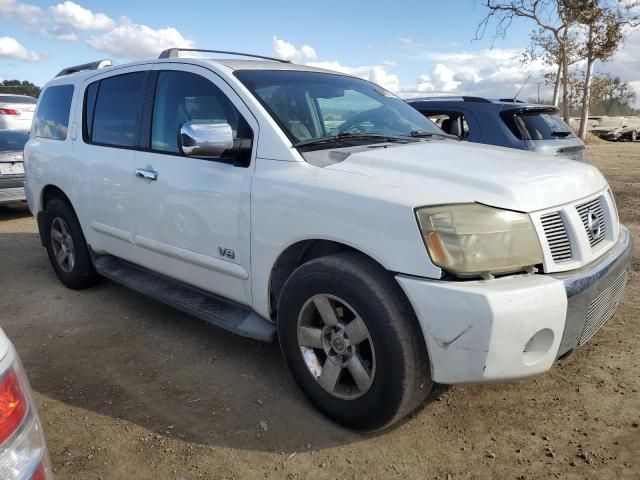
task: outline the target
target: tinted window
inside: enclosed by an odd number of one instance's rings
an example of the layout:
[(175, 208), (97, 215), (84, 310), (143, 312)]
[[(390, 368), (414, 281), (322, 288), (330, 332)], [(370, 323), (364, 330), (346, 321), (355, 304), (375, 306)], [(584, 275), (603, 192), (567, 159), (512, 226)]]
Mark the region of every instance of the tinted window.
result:
[(518, 138), (524, 140), (546, 140), (570, 137), (574, 136), (569, 126), (554, 112), (550, 112), (537, 110), (533, 111), (504, 112), (501, 114), (503, 119), (514, 135)]
[(0, 95), (0, 103), (5, 103), (28, 104), (37, 104), (37, 99), (27, 96), (2, 95)]
[(22, 151), (28, 139), (28, 134), (24, 132), (14, 131), (0, 130), (0, 151)]
[(152, 150), (175, 153), (181, 153), (179, 142), (179, 134), (180, 128), (184, 123), (193, 121), (204, 123), (227, 123), (231, 126), (235, 140), (252, 136), (248, 126), (232, 103), (221, 90), (208, 80), (198, 75), (186, 72), (172, 71), (164, 71), (159, 73), (157, 83), (152, 121), (151, 142)]
[(72, 85), (50, 86), (44, 91), (33, 121), (33, 132), (35, 137), (47, 138), (57, 140), (65, 140), (67, 135), (69, 116), (74, 88)]
[(147, 82), (148, 72), (137, 72), (107, 78), (100, 81), (97, 94), (92, 122), (87, 118), (87, 126), (91, 125), (87, 132), (88, 136), (93, 143), (126, 147), (133, 147), (138, 145), (140, 133), (142, 110)]
[(90, 139), (93, 125), (93, 120), (98, 89), (99, 89), (100, 82), (94, 82), (88, 86), (85, 92), (85, 98), (83, 112), (84, 123), (83, 134), (86, 142)]

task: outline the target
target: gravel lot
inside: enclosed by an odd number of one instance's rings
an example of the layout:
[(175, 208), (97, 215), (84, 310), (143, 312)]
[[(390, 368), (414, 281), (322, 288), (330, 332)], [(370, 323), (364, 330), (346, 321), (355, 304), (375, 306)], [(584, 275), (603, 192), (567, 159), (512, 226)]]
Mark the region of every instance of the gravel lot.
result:
[(373, 437), (348, 432), (322, 417), (306, 402), (288, 375), (277, 346), (255, 342), (227, 333), (110, 282), (84, 292), (67, 291), (55, 278), (43, 248), (39, 244), (35, 221), (24, 211), (0, 210), (0, 323), (18, 348), (34, 388), (57, 479), (140, 479), (259, 478), (316, 479), (395, 478), (453, 479), (464, 478), (518, 479), (555, 478), (582, 479), (640, 478), (640, 254), (640, 143), (590, 145), (590, 160), (605, 173), (615, 193), (622, 221), (631, 228), (637, 245), (631, 278), (622, 307), (593, 340), (542, 377), (514, 384), (438, 388), (424, 409), (393, 430)]

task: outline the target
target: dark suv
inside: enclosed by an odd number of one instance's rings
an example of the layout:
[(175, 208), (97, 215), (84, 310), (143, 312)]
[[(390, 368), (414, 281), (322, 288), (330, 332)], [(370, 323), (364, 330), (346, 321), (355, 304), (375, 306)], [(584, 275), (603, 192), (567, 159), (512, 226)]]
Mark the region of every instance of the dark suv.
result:
[(555, 107), (525, 103), (508, 99), (494, 100), (478, 97), (463, 96), (461, 97), (431, 97), (408, 99), (408, 103), (434, 122), (447, 133), (457, 136), (467, 141), (533, 151), (549, 155), (561, 156), (570, 159), (586, 162), (586, 153), (583, 141), (575, 135), (570, 128), (560, 117)]

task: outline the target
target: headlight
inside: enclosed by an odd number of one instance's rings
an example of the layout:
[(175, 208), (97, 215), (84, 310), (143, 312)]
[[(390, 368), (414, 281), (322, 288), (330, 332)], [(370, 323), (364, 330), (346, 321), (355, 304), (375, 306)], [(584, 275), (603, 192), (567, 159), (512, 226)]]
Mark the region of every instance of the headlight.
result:
[(416, 210), (416, 217), (432, 262), (445, 270), (461, 276), (473, 276), (515, 272), (542, 263), (543, 259), (540, 244), (534, 227), (528, 215), (516, 212), (494, 208), (478, 204), (456, 204), (421, 208)]

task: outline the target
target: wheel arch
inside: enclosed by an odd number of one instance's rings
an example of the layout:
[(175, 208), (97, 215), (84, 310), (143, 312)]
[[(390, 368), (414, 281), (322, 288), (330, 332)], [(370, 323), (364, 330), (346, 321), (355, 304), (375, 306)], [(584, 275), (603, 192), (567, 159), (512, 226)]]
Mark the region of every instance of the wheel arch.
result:
[(71, 209), (75, 211), (70, 199), (60, 187), (52, 184), (48, 184), (42, 189), (38, 205), (38, 212), (36, 218), (41, 242), (42, 246), (45, 246), (45, 242), (43, 234), (43, 227), (42, 223), (46, 207), (49, 202), (54, 199), (58, 199), (68, 204)]
[(296, 269), (308, 261), (321, 257), (344, 251), (350, 251), (359, 253), (388, 271), (384, 265), (369, 254), (351, 245), (339, 241), (320, 238), (306, 239), (300, 240), (288, 246), (280, 253), (272, 267), (270, 272), (268, 293), (269, 297), (269, 306), (271, 318), (275, 321), (277, 317), (278, 304), (281, 292), (287, 280)]

